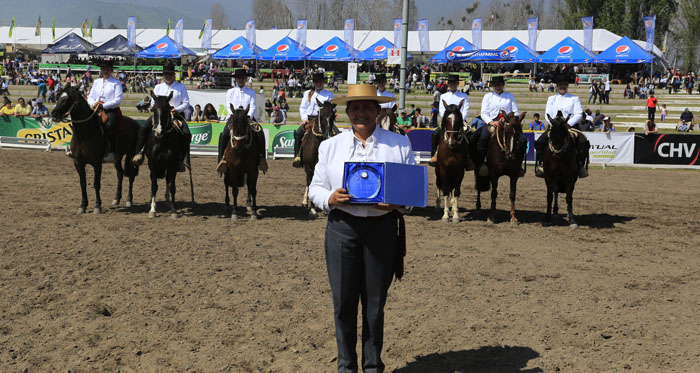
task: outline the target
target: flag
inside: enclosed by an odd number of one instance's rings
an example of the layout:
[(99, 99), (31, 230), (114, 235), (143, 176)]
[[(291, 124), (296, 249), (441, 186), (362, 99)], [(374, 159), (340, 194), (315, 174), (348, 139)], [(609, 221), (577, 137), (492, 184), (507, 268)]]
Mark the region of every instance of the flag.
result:
[(528, 30), (528, 46), (531, 50), (536, 51), (537, 38), (538, 26), (538, 17), (527, 18)]
[(588, 16), (590, 17), (585, 17), (581, 18), (584, 32), (584, 40), (583, 45), (586, 50), (592, 51), (593, 24), (593, 16)]
[(179, 19), (176, 24), (174, 35), (174, 40), (177, 47), (182, 47), (183, 41), (183, 35), (184, 21), (183, 19)]
[(402, 23), (402, 19), (400, 18), (396, 18), (398, 19), (394, 19), (394, 46), (395, 48), (399, 48), (401, 47), (402, 39), (401, 41), (402, 35), (401, 31)]
[(246, 24), (246, 38), (251, 47), (252, 46), (256, 44), (255, 24), (255, 20), (249, 20)]
[(83, 37), (86, 37), (87, 35), (87, 19), (85, 19), (81, 26), (81, 32)]
[(307, 24), (307, 20), (305, 19), (299, 19), (297, 23), (297, 33), (296, 40), (300, 43), (302, 48), (300, 49), (304, 50), (306, 45)]
[(651, 16), (647, 16), (643, 18), (646, 32), (646, 48), (645, 48), (647, 52), (653, 52), (654, 43), (655, 29), (655, 25), (656, 15)]
[(52, 37), (55, 41), (55, 17), (54, 15), (52, 22)]
[(91, 39), (93, 35), (92, 34), (92, 19), (90, 19), (89, 28), (88, 35)]
[(169, 36), (171, 24), (171, 21), (169, 17), (166, 31), (166, 36), (170, 37)]
[(472, 24), (472, 41), (474, 45), (477, 50), (482, 49), (482, 22), (481, 18), (475, 18)]
[(212, 20), (213, 19), (209, 18), (205, 20), (205, 21), (203, 33), (203, 36), (201, 40), (201, 48), (206, 49), (207, 49), (211, 48), (212, 30)]
[(41, 17), (39, 17), (37, 22), (35, 32), (35, 36), (40, 36), (41, 34)]
[(354, 19), (346, 19), (344, 25), (344, 42), (350, 46), (352, 48), (354, 48)]
[(200, 32), (198, 39), (199, 40), (201, 40), (203, 36), (205, 30), (206, 24), (207, 23), (206, 20), (205, 20), (201, 29)]
[(135, 28), (136, 18), (132, 16), (128, 18), (127, 31), (128, 46), (133, 48), (136, 44), (135, 43)]
[(15, 19), (13, 15), (11, 23), (9, 30), (9, 38), (12, 38), (13, 31), (15, 24)]
[(423, 19), (418, 21), (418, 27), (417, 25), (421, 52), (427, 52), (430, 50), (429, 43), (429, 25), (427, 19)]

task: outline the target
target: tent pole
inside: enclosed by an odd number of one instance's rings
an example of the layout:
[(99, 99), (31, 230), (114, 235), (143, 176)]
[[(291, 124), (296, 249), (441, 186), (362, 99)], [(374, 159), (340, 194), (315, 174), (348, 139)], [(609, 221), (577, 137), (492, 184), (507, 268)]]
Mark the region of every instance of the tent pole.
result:
[(402, 17), (402, 35), (401, 56), (400, 79), (400, 86), (399, 109), (404, 111), (405, 107), (406, 86), (407, 70), (406, 72), (407, 64), (406, 62), (407, 58), (407, 50), (408, 28), (408, 15), (409, 17), (408, 4), (409, 0), (403, 0)]

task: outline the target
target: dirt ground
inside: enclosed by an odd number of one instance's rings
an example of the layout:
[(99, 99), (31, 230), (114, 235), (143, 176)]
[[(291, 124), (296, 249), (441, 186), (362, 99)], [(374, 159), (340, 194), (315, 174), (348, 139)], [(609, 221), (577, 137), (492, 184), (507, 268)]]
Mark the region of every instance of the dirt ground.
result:
[[(333, 372), (336, 364), (332, 305), (322, 246), (325, 218), (309, 220), (301, 204), (303, 171), (291, 168), (291, 161), (270, 161), (271, 170), (259, 180), (260, 221), (244, 219), (233, 224), (223, 212), (223, 182), (214, 174), (214, 158), (193, 159), (197, 205), (191, 205), (187, 177), (178, 177), (180, 219), (171, 219), (162, 202), (156, 219), (148, 219), (148, 169), (144, 167), (135, 184), (135, 206), (109, 206), (115, 191), (115, 170), (108, 166), (103, 173), (103, 214), (75, 215), (80, 202), (78, 178), (70, 159), (57, 152), (0, 150), (0, 368), (1, 372), (46, 371), (123, 371)], [(530, 173), (518, 184), (518, 228), (507, 223), (507, 184), (502, 181), (497, 225), (487, 224), (485, 214), (475, 213), (471, 176), (463, 183), (462, 220), (458, 225), (440, 222), (441, 212), (420, 208), (407, 218), (408, 248), (405, 279), (392, 285), (386, 309), (384, 359), (388, 371), (407, 372), (700, 371), (700, 327), (697, 320), (700, 303), (700, 219), (697, 187), (700, 183), (700, 171), (596, 169), (578, 184), (574, 200), (581, 227), (576, 231), (564, 226), (541, 227), (545, 203), (544, 182)], [(431, 171), (430, 204), (436, 195)], [(94, 193), (89, 189), (90, 211), (94, 205)]]

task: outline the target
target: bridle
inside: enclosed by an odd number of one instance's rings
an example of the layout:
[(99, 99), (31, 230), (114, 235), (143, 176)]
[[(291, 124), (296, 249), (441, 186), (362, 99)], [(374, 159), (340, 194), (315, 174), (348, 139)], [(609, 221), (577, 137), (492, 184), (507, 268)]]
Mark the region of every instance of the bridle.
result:
[(557, 149), (552, 142), (551, 132), (550, 130), (550, 134), (548, 142), (548, 147), (551, 152), (555, 155), (560, 153), (564, 151), (568, 146), (570, 141), (569, 137), (568, 128), (565, 128), (564, 131), (566, 131), (564, 137), (564, 142), (561, 147)]
[[(65, 113), (66, 113), (71, 116), (71, 124), (79, 124), (87, 122), (90, 120), (97, 114), (99, 105), (95, 105), (92, 109), (94, 110), (93, 111), (87, 118), (83, 119), (73, 119), (72, 115), (71, 114), (72, 110), (75, 108), (79, 101), (80, 100), (74, 100), (72, 104), (69, 108)], [(67, 92), (66, 95), (68, 95)]]
[[(506, 121), (504, 117), (500, 118), (498, 127), (496, 129), (496, 136), (498, 145), (502, 152), (506, 154), (506, 157), (510, 157), (512, 154), (514, 145), (515, 129), (513, 129), (513, 136), (511, 136), (509, 145), (506, 140)], [(503, 133), (502, 139), (498, 132), (502, 129)]]
[(247, 139), (246, 143), (242, 145), (243, 149), (248, 149), (251, 147), (253, 139), (252, 133), (253, 129), (248, 122), (246, 126), (246, 134), (242, 136), (235, 136), (233, 133), (233, 126), (229, 129), (231, 132), (230, 140), (230, 144), (232, 149), (240, 149), (241, 147), (237, 145), (241, 142)]
[[(466, 135), (464, 131), (462, 126), (457, 130), (453, 130), (443, 129), (443, 139), (445, 143), (449, 146), (455, 145), (459, 145), (466, 141)], [(456, 134), (457, 139), (453, 144), (452, 138), (449, 134)], [(446, 116), (446, 120), (450, 120), (450, 115), (455, 119), (454, 113), (450, 113), (450, 114)], [(459, 119), (460, 122), (463, 119)], [(454, 122), (453, 127), (454, 129)]]
[[(320, 137), (324, 140), (330, 138), (330, 133), (332, 122), (329, 118), (333, 115), (326, 117), (321, 115), (319, 110), (319, 115), (316, 119), (315, 125), (311, 125), (311, 131), (314, 136)], [(321, 120), (326, 120), (326, 129), (324, 132), (321, 126)], [(317, 126), (319, 132), (315, 131)]]

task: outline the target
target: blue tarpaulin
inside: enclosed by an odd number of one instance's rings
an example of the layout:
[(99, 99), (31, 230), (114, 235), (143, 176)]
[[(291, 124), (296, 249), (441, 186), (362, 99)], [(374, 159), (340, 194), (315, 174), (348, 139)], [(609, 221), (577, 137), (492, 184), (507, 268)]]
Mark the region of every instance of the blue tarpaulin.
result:
[(588, 63), (593, 62), (595, 55), (590, 52), (585, 50), (585, 48), (570, 37), (568, 37), (563, 40), (538, 57), (536, 62), (541, 63)]
[(175, 41), (166, 35), (141, 51), (137, 53), (136, 57), (147, 58), (178, 58), (184, 55), (195, 55), (195, 53), (183, 46), (179, 48), (176, 45)]
[(264, 51), (256, 45), (251, 46), (245, 37), (240, 36), (224, 47), (215, 52), (211, 56), (211, 58), (218, 59), (237, 59), (244, 60), (257, 59), (259, 55)]
[(302, 49), (301, 45), (296, 41), (288, 37), (285, 37), (261, 53), (259, 59), (262, 60), (304, 60), (312, 51), (308, 48)]
[[(358, 59), (362, 61), (366, 61), (385, 60), (388, 58), (388, 49), (393, 47), (393, 43), (389, 41), (385, 38), (381, 38), (380, 40), (376, 42), (366, 49), (358, 54)], [(411, 54), (407, 54), (407, 59), (412, 59)]]
[(309, 60), (336, 61), (352, 61), (357, 59), (357, 51), (338, 37), (334, 37), (322, 45), (311, 53), (307, 58)]
[(70, 34), (61, 39), (43, 50), (42, 51), (43, 54), (81, 54), (88, 53), (95, 49), (95, 46), (86, 40), (74, 33), (70, 33)]
[(504, 63), (534, 63), (539, 56), (536, 52), (532, 50), (526, 45), (517, 38), (514, 37), (509, 40), (496, 49), (502, 50), (506, 50), (511, 54), (512, 60), (508, 61), (504, 61)]
[(447, 59), (448, 55), (454, 52), (467, 52), (476, 50), (473, 45), (463, 38), (460, 38), (442, 51), (437, 54), (431, 58), (431, 62), (435, 63), (439, 63), (452, 62)]
[(131, 47), (128, 46), (128, 42), (127, 38), (119, 34), (113, 38), (96, 48), (90, 53), (94, 55), (126, 56), (133, 56), (142, 49), (138, 45)]
[(449, 52), (447, 55), (447, 62), (475, 62), (494, 63), (510, 61), (512, 58), (507, 50), (488, 50), (482, 49), (480, 50), (465, 52)]
[(616, 63), (621, 64), (644, 63), (648, 63), (652, 62), (652, 57), (633, 41), (625, 36), (595, 57), (594, 63)]

